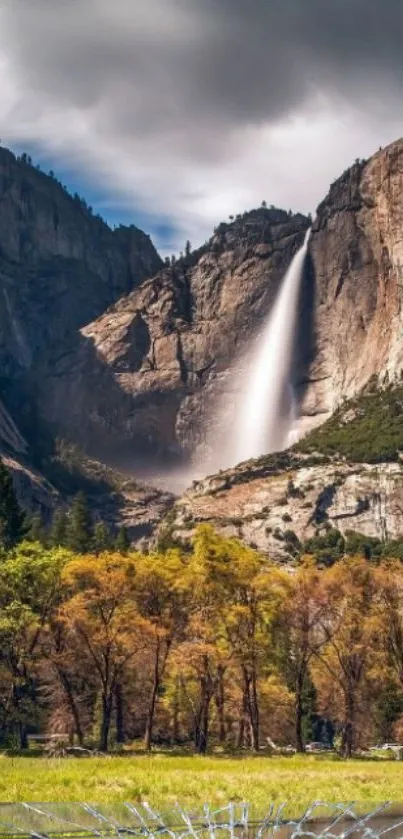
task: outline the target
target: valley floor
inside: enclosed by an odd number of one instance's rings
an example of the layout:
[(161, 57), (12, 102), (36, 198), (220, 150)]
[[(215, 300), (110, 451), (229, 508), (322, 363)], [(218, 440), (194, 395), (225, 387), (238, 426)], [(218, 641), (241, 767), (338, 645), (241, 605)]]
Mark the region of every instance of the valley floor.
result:
[(347, 761), (321, 756), (255, 757), (228, 758), (224, 757), (184, 757), (155, 754), (151, 756), (134, 756), (55, 759), (18, 757), (14, 758), (3, 756), (0, 761), (0, 801), (43, 801), (110, 803), (125, 801), (139, 803), (146, 801), (152, 806), (166, 811), (177, 803), (186, 808), (198, 808), (206, 802), (217, 808), (231, 801), (249, 801), (258, 817), (267, 811), (270, 802), (292, 801), (292, 808), (295, 814), (314, 800), (336, 802), (357, 800), (367, 806), (388, 800), (403, 801), (403, 762), (359, 759)]

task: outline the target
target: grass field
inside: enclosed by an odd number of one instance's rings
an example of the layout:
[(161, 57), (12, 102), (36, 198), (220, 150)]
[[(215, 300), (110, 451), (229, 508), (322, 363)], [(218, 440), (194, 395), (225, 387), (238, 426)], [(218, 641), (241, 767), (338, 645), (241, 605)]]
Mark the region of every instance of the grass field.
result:
[(79, 801), (110, 803), (122, 801), (141, 802), (145, 800), (157, 808), (166, 809), (178, 802), (185, 807), (198, 807), (205, 802), (217, 807), (229, 801), (249, 801), (262, 813), (270, 801), (291, 800), (297, 809), (317, 799), (333, 802), (355, 800), (374, 803), (387, 800), (403, 801), (403, 762), (358, 760), (346, 762), (319, 756), (261, 757), (247, 757), (238, 759), (215, 757), (175, 757), (157, 754), (150, 756), (107, 757), (55, 759), (15, 757), (2, 757), (0, 761), (0, 801)]

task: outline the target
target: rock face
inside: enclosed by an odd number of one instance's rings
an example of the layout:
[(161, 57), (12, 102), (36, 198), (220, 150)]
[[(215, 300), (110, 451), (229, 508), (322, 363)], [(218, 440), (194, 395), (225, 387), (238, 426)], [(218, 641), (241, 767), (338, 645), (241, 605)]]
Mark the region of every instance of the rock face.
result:
[[(164, 267), (148, 237), (135, 227), (111, 231), (100, 218), (94, 218), (82, 200), (70, 197), (58, 182), (0, 148), (0, 450), (28, 468), (50, 450), (56, 437), (68, 438), (99, 459), (123, 460), (130, 468), (130, 457), (170, 459), (205, 447), (207, 425), (231, 433), (234, 384), (244, 370), (247, 351), (269, 313), (283, 277), (310, 224), (309, 218), (263, 207), (218, 226), (208, 244)], [(402, 312), (403, 264), (403, 139), (350, 168), (331, 186), (313, 224), (301, 296), (292, 375), (297, 391), (302, 430), (322, 421), (346, 398), (358, 393), (374, 377), (383, 383), (399, 378), (403, 369)], [(303, 481), (314, 486), (304, 503), (288, 513), (296, 518), (295, 533), (309, 534), (310, 507), (341, 471), (345, 495), (338, 483), (328, 513), (330, 521), (336, 508), (353, 511), (357, 492), (368, 498), (373, 522), (382, 522), (375, 512), (375, 496), (392, 498), (400, 466), (379, 466), (388, 489), (378, 487), (375, 468), (333, 463), (295, 466), (297, 482), (305, 469), (317, 469)], [(264, 532), (264, 507), (276, 508), (275, 497), (263, 504), (252, 528), (252, 511), (242, 513), (244, 538), (271, 552), (282, 541)], [(393, 510), (377, 528), (395, 533), (400, 524)], [(190, 494), (185, 506), (209, 497), (208, 485)], [(286, 476), (270, 478), (283, 498)], [(250, 494), (258, 491), (262, 477), (252, 472)], [(247, 483), (236, 480), (230, 493), (246, 493)], [(275, 525), (289, 511), (270, 513)]]
[[(82, 363), (93, 383), (93, 434), (98, 435), (104, 425), (110, 444), (114, 439), (124, 444), (133, 441), (150, 452), (173, 453), (181, 448), (191, 452), (204, 438), (207, 416), (210, 421), (215, 413), (210, 408), (222, 387), (228, 370), (239, 364), (272, 304), (282, 278), (293, 256), (301, 245), (309, 222), (303, 215), (290, 216), (283, 211), (262, 209), (245, 214), (230, 224), (222, 224), (204, 247), (163, 270), (120, 301), (105, 314), (82, 330), (89, 344), (83, 350)], [(107, 388), (113, 388), (118, 398), (106, 406)], [(108, 374), (102, 378), (95, 370), (101, 359)], [(95, 414), (94, 405), (107, 407), (105, 413)]]
[[(218, 227), (208, 244), (158, 272), (161, 263), (147, 237), (135, 228), (112, 231), (99, 219), (93, 218), (78, 200), (71, 199), (56, 181), (19, 162), (4, 149), (0, 155), (0, 298), (3, 303), (0, 319), (0, 354), (3, 402), (23, 438), (32, 433), (33, 413), (42, 435), (43, 422), (55, 434), (66, 436), (102, 458), (104, 452), (163, 457), (193, 452), (205, 443), (206, 427), (215, 423), (225, 429), (231, 421), (232, 392), (239, 371), (244, 369), (246, 351), (269, 312), (282, 278), (310, 223), (306, 217), (263, 207)], [(302, 293), (293, 372), (304, 429), (327, 417), (342, 400), (359, 392), (372, 376), (395, 378), (402, 369), (403, 204), (402, 195), (403, 141), (399, 141), (365, 162), (358, 162), (333, 184), (314, 221)], [(228, 393), (228, 415), (217, 410), (220, 393)]]
[[(62, 481), (58, 488), (40, 472), (47, 471), (47, 457), (52, 453), (55, 437), (63, 434), (72, 439), (81, 438), (81, 429), (87, 427), (83, 395), (92, 385), (81, 377), (79, 364), (81, 344), (85, 342), (79, 330), (114, 302), (161, 268), (162, 262), (148, 236), (133, 226), (112, 231), (99, 217), (94, 217), (81, 199), (70, 196), (56, 180), (35, 169), (25, 157), (18, 159), (6, 149), (0, 150), (0, 454), (11, 474), (20, 502), (25, 509), (39, 511), (47, 521), (56, 505), (64, 502), (82, 486), (71, 481), (66, 489)], [(95, 514), (116, 525), (126, 524), (134, 541), (148, 536), (155, 524), (172, 503), (170, 496), (121, 477), (118, 489), (108, 480), (97, 481), (87, 477), (86, 487)], [(75, 381), (74, 393), (70, 394), (66, 383), (71, 375)]]
[(195, 484), (176, 504), (170, 522), (173, 537), (185, 542), (190, 539), (196, 525), (207, 522), (213, 524), (217, 531), (228, 537), (237, 537), (279, 562), (289, 562), (295, 545), (295, 536), (301, 543), (315, 536), (323, 525), (334, 527), (344, 534), (349, 530), (385, 540), (401, 537), (403, 530), (403, 467), (400, 463), (348, 464), (345, 460), (302, 457), (285, 452), (265, 462), (253, 461)]
[(39, 472), (28, 465), (22, 463), (14, 458), (3, 454), (2, 461), (10, 473), (12, 477), (14, 489), (17, 495), (20, 504), (25, 511), (40, 513), (44, 521), (50, 521), (54, 509), (60, 502), (60, 495), (57, 491)]
[(399, 378), (403, 367), (403, 151), (403, 139), (376, 153), (368, 162), (358, 162), (333, 184), (326, 199), (319, 205), (310, 242), (310, 275), (315, 289), (314, 324), (314, 352), (309, 367), (301, 371), (300, 382), (304, 390), (302, 410), (310, 424), (315, 415), (320, 418), (329, 414), (343, 399), (353, 396), (374, 376), (382, 382)]
[[(56, 180), (35, 169), (24, 156), (18, 160), (10, 151), (0, 149), (0, 392), (4, 407), (21, 436), (31, 442), (40, 423), (59, 428), (59, 415), (67, 411), (60, 380), (71, 358), (75, 358), (82, 340), (79, 330), (119, 298), (158, 270), (162, 263), (148, 236), (135, 227), (112, 230), (98, 217), (94, 217), (79, 196), (72, 198)], [(0, 433), (6, 427), (0, 416)], [(9, 442), (10, 426), (6, 434)]]
[[(269, 312), (280, 281), (302, 239), (309, 222), (304, 218), (262, 208), (219, 228), (206, 247), (163, 271), (117, 303), (111, 310), (82, 330), (89, 342), (81, 363), (95, 387), (92, 433), (128, 441), (140, 440), (153, 451), (194, 450), (203, 443), (206, 426), (216, 422), (226, 428), (231, 424), (232, 387), (239, 371), (243, 369), (245, 352)], [(403, 199), (403, 139), (376, 153), (368, 162), (357, 162), (336, 181), (318, 209), (312, 230), (300, 303), (299, 331), (295, 338), (295, 357), (292, 375), (296, 388), (302, 432), (324, 420), (345, 399), (358, 393), (374, 376), (382, 383), (399, 378), (403, 367)], [(223, 415), (216, 409), (219, 392), (228, 393), (228, 413)], [(115, 390), (113, 407), (107, 404), (106, 388)], [(94, 369), (101, 359), (104, 365), (103, 377)]]

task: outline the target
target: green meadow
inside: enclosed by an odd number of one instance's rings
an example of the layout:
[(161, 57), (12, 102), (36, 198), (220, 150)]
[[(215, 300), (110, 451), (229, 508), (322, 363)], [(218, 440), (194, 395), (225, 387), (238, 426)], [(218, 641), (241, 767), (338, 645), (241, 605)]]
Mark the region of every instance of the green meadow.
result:
[(231, 801), (248, 801), (262, 814), (271, 801), (281, 802), (289, 799), (296, 811), (315, 800), (334, 802), (356, 800), (368, 804), (388, 800), (403, 801), (403, 761), (358, 759), (346, 761), (324, 756), (256, 757), (230, 758), (226, 757), (176, 756), (155, 754), (148, 756), (114, 756), (82, 758), (39, 758), (3, 756), (0, 760), (0, 801), (82, 801), (104, 803), (127, 801), (140, 803), (146, 801), (152, 806), (165, 811), (179, 802), (183, 807), (191, 808), (198, 807), (205, 802), (217, 807)]

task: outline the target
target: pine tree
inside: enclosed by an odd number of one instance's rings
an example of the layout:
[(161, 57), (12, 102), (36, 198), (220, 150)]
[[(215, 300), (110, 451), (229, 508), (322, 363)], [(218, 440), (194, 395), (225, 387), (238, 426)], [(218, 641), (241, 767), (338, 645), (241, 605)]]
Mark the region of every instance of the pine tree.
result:
[(67, 546), (72, 550), (78, 553), (85, 553), (90, 551), (92, 543), (92, 523), (91, 516), (86, 497), (83, 492), (79, 492), (76, 496), (73, 502), (68, 519), (67, 532)]
[(111, 536), (110, 531), (107, 525), (102, 521), (96, 523), (94, 529), (93, 548), (96, 554), (98, 554), (111, 548), (112, 544)]
[(39, 542), (43, 545), (46, 541), (46, 531), (41, 513), (37, 512), (30, 516), (27, 520), (27, 531), (26, 538), (30, 541), (35, 542)]
[(49, 541), (51, 546), (57, 547), (66, 545), (67, 537), (67, 531), (68, 521), (66, 513), (62, 508), (58, 508), (54, 511), (50, 532)]
[(115, 543), (115, 547), (117, 551), (123, 554), (129, 550), (131, 544), (127, 529), (124, 525), (119, 530)]
[(12, 547), (22, 539), (25, 533), (25, 515), (20, 507), (13, 486), (11, 476), (0, 458), (0, 544), (7, 549)]

